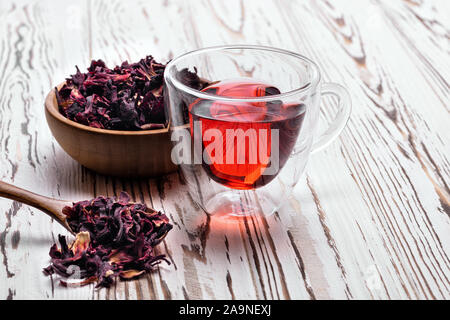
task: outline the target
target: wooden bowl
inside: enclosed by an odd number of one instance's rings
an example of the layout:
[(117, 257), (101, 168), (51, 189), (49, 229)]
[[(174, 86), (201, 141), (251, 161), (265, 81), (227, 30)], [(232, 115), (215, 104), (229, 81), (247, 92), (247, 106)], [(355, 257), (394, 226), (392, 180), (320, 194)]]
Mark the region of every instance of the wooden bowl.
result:
[[(63, 116), (59, 111), (55, 92), (53, 89), (47, 96), (45, 102), (45, 112), (47, 121), (52, 134), (63, 149), (74, 159), (82, 165), (101, 174), (124, 177), (148, 177), (162, 175), (174, 171), (177, 167), (171, 160), (171, 142), (168, 128), (155, 130), (135, 131), (125, 131), (98, 129), (83, 125), (70, 120)], [(59, 89), (63, 84), (58, 85)]]

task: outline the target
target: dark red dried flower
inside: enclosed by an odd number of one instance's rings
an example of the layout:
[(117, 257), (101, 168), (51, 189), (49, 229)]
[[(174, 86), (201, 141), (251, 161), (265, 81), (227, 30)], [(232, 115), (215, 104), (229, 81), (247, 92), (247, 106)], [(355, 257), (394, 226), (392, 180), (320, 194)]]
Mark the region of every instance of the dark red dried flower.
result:
[[(169, 263), (164, 255), (155, 255), (154, 247), (162, 241), (172, 227), (167, 217), (163, 214), (147, 207), (145, 204), (131, 203), (128, 193), (122, 192), (118, 199), (100, 196), (92, 200), (74, 203), (73, 207), (65, 207), (63, 211), (72, 230), (77, 233), (76, 239), (72, 244), (68, 245), (65, 237), (60, 235), (59, 240), (60, 248), (55, 244), (50, 248), (51, 265), (43, 270), (47, 276), (55, 273), (64, 278), (78, 278), (77, 286), (97, 282), (97, 287), (108, 287), (114, 282), (114, 278), (118, 276), (122, 279), (132, 279), (152, 270), (154, 266), (164, 260)], [(75, 285), (66, 281), (60, 281), (64, 285)]]
[(166, 120), (163, 99), (163, 73), (166, 65), (155, 62), (152, 56), (148, 56), (136, 63), (130, 64), (126, 61), (113, 69), (109, 69), (102, 60), (93, 60), (87, 73), (81, 73), (77, 66), (77, 72), (69, 78), (60, 90), (55, 89), (57, 100), (61, 114), (73, 121), (96, 128), (115, 130), (146, 130), (166, 127)]
[(215, 83), (199, 77), (197, 73), (197, 69), (195, 66), (193, 72), (188, 69), (189, 68), (184, 68), (179, 71), (177, 71), (176, 76), (177, 80), (189, 87), (197, 90), (201, 90), (210, 85)]

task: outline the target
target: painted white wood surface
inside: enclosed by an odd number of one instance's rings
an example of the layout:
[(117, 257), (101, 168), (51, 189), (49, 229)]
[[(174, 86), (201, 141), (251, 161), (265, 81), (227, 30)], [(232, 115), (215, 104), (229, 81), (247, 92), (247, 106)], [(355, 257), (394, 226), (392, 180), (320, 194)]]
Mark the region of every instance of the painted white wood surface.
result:
[[(119, 282), (113, 288), (97, 290), (92, 286), (73, 289), (62, 288), (40, 272), (48, 263), (48, 250), (63, 229), (35, 209), (0, 198), (0, 299), (215, 299), (223, 298), (274, 299), (450, 299), (450, 180), (449, 149), (450, 4), (447, 0), (337, 1), (238, 0), (216, 1), (13, 1), (1, 0), (0, 7), (0, 179), (45, 195), (70, 200), (80, 200), (103, 194), (112, 195), (123, 189), (129, 191), (137, 201), (144, 201), (169, 215), (176, 226), (158, 250), (168, 253), (173, 264), (160, 266), (156, 272), (137, 281)], [(126, 59), (132, 62), (150, 53), (163, 62), (188, 50), (206, 46), (233, 43), (262, 44), (296, 51), (317, 61), (326, 80), (341, 83), (350, 90), (354, 106), (351, 120), (339, 139), (324, 151), (312, 156), (305, 176), (299, 183), (291, 200), (275, 216), (265, 219), (249, 219), (237, 225), (223, 225), (202, 213), (190, 200), (178, 174), (144, 181), (134, 181), (104, 177), (84, 169), (67, 156), (51, 136), (43, 115), (43, 101), (47, 92), (78, 66), (84, 69), (92, 58), (101, 58), (111, 65)], [(322, 121), (331, 120), (333, 104), (325, 100)]]

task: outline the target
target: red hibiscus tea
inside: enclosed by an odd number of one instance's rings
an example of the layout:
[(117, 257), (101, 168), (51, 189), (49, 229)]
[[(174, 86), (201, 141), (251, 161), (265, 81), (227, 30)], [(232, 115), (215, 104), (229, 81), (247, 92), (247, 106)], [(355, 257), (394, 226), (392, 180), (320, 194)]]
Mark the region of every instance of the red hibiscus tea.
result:
[(245, 101), (245, 98), (254, 98), (268, 96), (281, 93), (278, 89), (265, 83), (244, 79), (219, 81), (206, 87), (202, 91), (216, 95), (232, 98), (243, 98), (236, 101), (198, 99), (189, 106), (189, 114), (191, 129), (191, 135), (196, 145), (201, 145), (202, 158), (202, 165), (209, 176), (215, 181), (231, 188), (244, 190), (257, 188), (265, 185), (275, 178), (279, 171), (283, 168), (293, 149), (303, 121), (305, 109), (304, 104), (285, 104), (278, 100), (271, 100), (267, 102), (255, 102)]

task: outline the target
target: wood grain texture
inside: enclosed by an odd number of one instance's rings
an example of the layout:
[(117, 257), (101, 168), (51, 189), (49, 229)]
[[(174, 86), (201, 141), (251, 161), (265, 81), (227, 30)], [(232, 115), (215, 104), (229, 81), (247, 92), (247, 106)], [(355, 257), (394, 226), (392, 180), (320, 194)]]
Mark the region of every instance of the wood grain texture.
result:
[[(449, 148), (450, 6), (447, 0), (421, 1), (416, 0), (372, 1), (329, 0), (281, 1), (270, 0), (184, 1), (37, 1), (0, 1), (0, 179), (50, 197), (79, 200), (102, 194), (113, 195), (126, 189), (136, 201), (143, 201), (168, 215), (175, 228), (157, 249), (168, 254), (171, 266), (162, 265), (153, 273), (137, 281), (119, 282), (112, 288), (97, 290), (92, 286), (67, 290), (43, 275), (39, 270), (48, 264), (48, 251), (63, 228), (32, 208), (9, 200), (0, 199), (0, 299), (7, 299), (307, 299), (450, 299), (450, 181)], [(234, 43), (262, 44), (293, 50), (316, 60), (326, 80), (342, 83), (351, 92), (354, 108), (348, 125), (337, 141), (323, 151), (312, 156), (305, 174), (288, 203), (273, 216), (259, 219), (249, 218), (234, 224), (225, 224), (200, 210), (186, 192), (187, 187), (178, 173), (156, 179), (132, 180), (105, 177), (82, 168), (63, 151), (52, 137), (45, 121), (43, 103), (47, 91), (75, 71), (74, 64), (84, 69), (92, 58), (100, 58), (114, 65), (126, 59), (134, 61), (150, 53), (164, 62), (185, 51), (205, 46)], [(332, 99), (324, 100), (321, 121), (331, 121), (335, 108)]]

